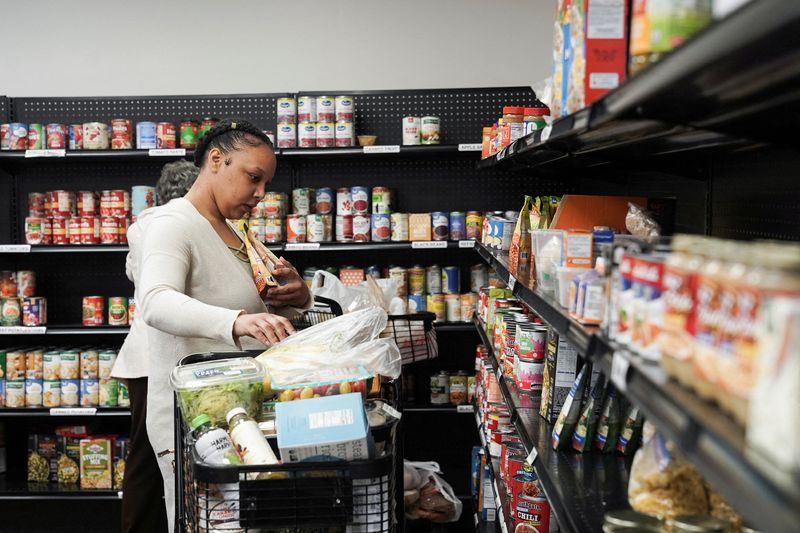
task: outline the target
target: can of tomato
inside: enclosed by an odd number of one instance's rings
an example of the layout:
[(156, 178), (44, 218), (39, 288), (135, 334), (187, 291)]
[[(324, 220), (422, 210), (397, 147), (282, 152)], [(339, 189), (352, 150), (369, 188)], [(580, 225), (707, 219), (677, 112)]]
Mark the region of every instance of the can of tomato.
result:
[(68, 127), (69, 143), (69, 150), (79, 150), (83, 149), (83, 128), (82, 124), (73, 124)]
[(42, 217), (25, 217), (25, 238), (27, 244), (35, 245), (44, 244), (44, 223), (45, 219)]
[(28, 138), (27, 149), (32, 150), (38, 150), (43, 149), (44, 145), (44, 129), (42, 124), (32, 123), (28, 127)]
[(373, 242), (389, 242), (391, 235), (391, 222), (389, 214), (381, 213), (373, 213), (371, 216), (371, 236)]
[(316, 145), (316, 123), (306, 121), (299, 124), (297, 128), (298, 144), (299, 148), (314, 148)]
[(0, 150), (5, 151), (11, 150), (10, 149), (11, 140), (10, 142), (11, 135), (10, 132), (10, 127), (8, 123), (2, 123), (0, 126)]
[(98, 122), (88, 122), (83, 124), (83, 148), (89, 150), (104, 150), (109, 148), (109, 130), (107, 124)]
[(370, 227), (371, 225), (371, 219), (369, 214), (357, 214), (353, 216), (353, 240), (356, 242), (369, 242), (371, 235)]
[(306, 242), (306, 236), (307, 232), (306, 227), (306, 215), (300, 214), (291, 214), (287, 216), (287, 230), (286, 241), (289, 243), (301, 243)]
[(265, 219), (264, 228), (264, 242), (269, 243), (279, 243), (283, 241), (284, 234), (283, 229), (283, 219), (276, 217), (269, 217)]
[(335, 99), (329, 96), (320, 96), (316, 98), (317, 121), (331, 123), (335, 122)]
[(404, 242), (409, 240), (409, 217), (407, 213), (391, 213), (391, 240), (395, 242)]
[(118, 118), (111, 121), (111, 150), (128, 150), (133, 148), (133, 125), (131, 120)]
[(180, 136), (180, 145), (182, 148), (191, 149), (195, 148), (197, 143), (198, 138), (199, 126), (198, 122), (187, 118), (181, 121), (179, 134)]
[(118, 218), (110, 216), (106, 216), (101, 218), (101, 223), (100, 244), (119, 244), (119, 229)]
[(100, 242), (100, 217), (90, 216), (79, 217), (80, 223), (80, 244), (88, 245), (99, 244)]
[(130, 193), (126, 190), (107, 190), (102, 192), (100, 204), (100, 215), (105, 216), (124, 217), (130, 215)]
[(353, 242), (353, 214), (338, 214), (336, 217), (336, 242)]
[(174, 124), (167, 122), (158, 122), (156, 129), (156, 148), (161, 149), (172, 149), (176, 148), (176, 128)]
[(311, 96), (299, 96), (297, 102), (297, 120), (300, 122), (309, 122), (313, 123), (317, 121), (316, 104), (316, 98)]
[(64, 245), (68, 244), (69, 240), (68, 228), (69, 218), (65, 217), (59, 217), (51, 219), (52, 231), (52, 244), (59, 245)]
[(336, 192), (336, 209), (337, 215), (353, 215), (353, 203), (351, 189), (346, 187), (338, 188)]
[(95, 216), (98, 210), (98, 202), (96, 193), (92, 191), (78, 191), (77, 196), (77, 215), (82, 217)]
[(370, 196), (371, 192), (368, 187), (356, 186), (351, 188), (352, 194), (352, 198), (353, 214), (368, 214), (370, 205)]
[(45, 130), (46, 132), (46, 147), (49, 149), (66, 149), (68, 142), (68, 134), (66, 125), (53, 123), (47, 125)]
[(333, 122), (316, 122), (316, 147), (321, 148), (328, 148), (335, 147), (335, 126)]
[(251, 215), (249, 222), (249, 228), (255, 240), (261, 242), (265, 242), (265, 219), (261, 217), (254, 217)]
[(144, 210), (155, 206), (156, 200), (155, 195), (156, 197), (155, 187), (143, 185), (136, 185), (131, 188), (131, 214), (137, 216)]
[(108, 300), (108, 324), (114, 326), (123, 326), (128, 324), (128, 302), (126, 297), (110, 297)]
[(322, 188), (316, 189), (315, 193), (316, 203), (315, 210), (317, 214), (327, 215), (332, 213), (333, 207), (333, 189), (329, 187), (324, 187)]
[(156, 136), (156, 123), (147, 121), (136, 123), (136, 149), (154, 149), (157, 147)]
[(82, 322), (84, 326), (94, 326), (103, 325), (105, 313), (104, 302), (104, 298), (101, 296), (88, 296), (83, 297), (82, 306)]
[(69, 217), (75, 212), (75, 198), (72, 192), (63, 190), (51, 191), (51, 216), (56, 217)]
[(68, 218), (68, 240), (69, 244), (73, 245), (77, 245), (81, 244), (81, 222), (80, 217), (75, 216)]

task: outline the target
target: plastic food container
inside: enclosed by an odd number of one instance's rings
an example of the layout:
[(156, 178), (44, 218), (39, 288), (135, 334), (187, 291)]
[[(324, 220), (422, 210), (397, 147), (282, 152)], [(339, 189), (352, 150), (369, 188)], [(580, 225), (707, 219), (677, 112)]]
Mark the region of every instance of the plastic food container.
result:
[(556, 274), (555, 293), (557, 297), (559, 305), (564, 308), (569, 308), (569, 289), (572, 279), (577, 276), (591, 269), (587, 268), (559, 266), (556, 270)]
[(540, 290), (546, 293), (554, 293), (557, 268), (562, 265), (563, 230), (534, 230), (533, 233), (535, 249), (535, 261), (537, 281), (537, 285)]
[(253, 358), (240, 357), (236, 358), (205, 361), (178, 366), (171, 373), (170, 380), (172, 387), (176, 390), (184, 420), (188, 422), (201, 414), (207, 414), (214, 425), (228, 427), (225, 415), (229, 410), (237, 406), (245, 408), (250, 416), (257, 420), (260, 415), (263, 397), (263, 382), (266, 374), (263, 366)]

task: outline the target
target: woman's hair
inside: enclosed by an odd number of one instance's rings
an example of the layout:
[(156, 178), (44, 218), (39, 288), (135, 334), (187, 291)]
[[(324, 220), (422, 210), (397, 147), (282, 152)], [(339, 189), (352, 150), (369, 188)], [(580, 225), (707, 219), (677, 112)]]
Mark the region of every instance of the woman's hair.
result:
[(254, 147), (264, 144), (273, 150), (273, 145), (268, 136), (251, 123), (243, 120), (226, 119), (219, 122), (199, 139), (194, 154), (194, 164), (201, 169), (205, 161), (205, 155), (212, 148), (218, 148), (222, 154), (226, 155), (233, 151), (239, 150), (246, 146)]
[(163, 205), (176, 198), (183, 197), (188, 191), (196, 180), (199, 170), (192, 162), (184, 160), (179, 160), (164, 165), (156, 185), (156, 199), (157, 205)]

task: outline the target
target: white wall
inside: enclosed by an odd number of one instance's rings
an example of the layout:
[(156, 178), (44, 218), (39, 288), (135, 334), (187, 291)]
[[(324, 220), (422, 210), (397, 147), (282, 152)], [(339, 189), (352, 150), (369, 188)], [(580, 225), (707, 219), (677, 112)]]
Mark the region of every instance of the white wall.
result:
[(549, 74), (555, 0), (244, 0), (69, 0), (12, 1), (2, 3), (3, 51), (0, 55), (0, 94), (11, 96), (92, 96), (245, 93), (314, 90), (434, 88), (531, 85)]

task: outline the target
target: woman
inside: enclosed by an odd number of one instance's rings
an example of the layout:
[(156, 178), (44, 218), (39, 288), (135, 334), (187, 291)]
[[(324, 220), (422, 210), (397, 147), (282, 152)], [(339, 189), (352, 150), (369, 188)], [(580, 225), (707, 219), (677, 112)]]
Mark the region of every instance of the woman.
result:
[(195, 152), (195, 164), (201, 168), (197, 180), (185, 197), (172, 202), (150, 215), (142, 242), (140, 284), (138, 288), (140, 317), (153, 329), (148, 331), (149, 367), (147, 410), (147, 431), (164, 479), (165, 499), (170, 529), (174, 526), (173, 415), (173, 392), (169, 383), (169, 376), (176, 363), (186, 355), (197, 352), (260, 349), (283, 339), (294, 331), (288, 318), (313, 305), (311, 294), (297, 271), (283, 258), (274, 273), (282, 285), (265, 291), (267, 306), (256, 288), (241, 235), (229, 221), (244, 218), (261, 199), (275, 172), (276, 160), (270, 141), (262, 132), (247, 122), (223, 121), (201, 138)]

